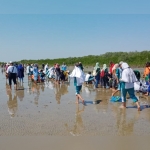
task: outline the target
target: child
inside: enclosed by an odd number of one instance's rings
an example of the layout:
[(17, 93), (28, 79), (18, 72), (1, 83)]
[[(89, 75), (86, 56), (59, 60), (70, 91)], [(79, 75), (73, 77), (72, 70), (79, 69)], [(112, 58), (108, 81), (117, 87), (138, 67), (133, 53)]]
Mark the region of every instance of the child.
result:
[(80, 98), (82, 102), (84, 105), (84, 99), (81, 97), (80, 92), (82, 88), (82, 84), (84, 83), (85, 77), (85, 76), (82, 70), (80, 69), (79, 64), (80, 63), (76, 63), (75, 66), (75, 67), (71, 75), (69, 76), (74, 78), (74, 85), (76, 88), (76, 103), (79, 104), (79, 100)]
[(95, 77), (91, 76), (91, 72), (88, 72), (88, 74), (86, 74), (85, 80), (86, 84), (92, 84), (92, 81), (95, 79), (93, 78)]

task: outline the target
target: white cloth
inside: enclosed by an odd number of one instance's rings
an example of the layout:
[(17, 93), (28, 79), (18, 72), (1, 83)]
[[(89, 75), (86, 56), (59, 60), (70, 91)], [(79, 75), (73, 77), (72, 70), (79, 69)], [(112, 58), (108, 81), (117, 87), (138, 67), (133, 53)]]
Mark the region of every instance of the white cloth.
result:
[(52, 78), (53, 75), (55, 75), (55, 71), (54, 73), (55, 69), (56, 68), (52, 67), (47, 71), (49, 73), (46, 73), (49, 78)]
[(27, 66), (26, 69), (26, 73), (29, 74), (29, 66)]
[(137, 81), (138, 81), (132, 69), (130, 68), (129, 67), (127, 63), (123, 63), (122, 66), (123, 71), (122, 74), (121, 81), (128, 83), (133, 83)]
[(85, 78), (85, 82), (88, 82), (90, 75), (91, 74), (86, 74)]
[(78, 86), (82, 85), (85, 81), (85, 75), (83, 71), (78, 67), (75, 66), (74, 70), (72, 71), (71, 75), (68, 76), (74, 78), (72, 77), (76, 77), (77, 81), (77, 86)]
[(14, 66), (9, 66), (7, 69), (7, 73), (16, 73), (17, 75), (18, 72), (16, 67)]
[(48, 67), (48, 65), (45, 65), (44, 70), (45, 75), (46, 74)]
[(140, 82), (135, 82), (134, 85), (134, 89), (135, 91), (139, 91), (140, 89)]

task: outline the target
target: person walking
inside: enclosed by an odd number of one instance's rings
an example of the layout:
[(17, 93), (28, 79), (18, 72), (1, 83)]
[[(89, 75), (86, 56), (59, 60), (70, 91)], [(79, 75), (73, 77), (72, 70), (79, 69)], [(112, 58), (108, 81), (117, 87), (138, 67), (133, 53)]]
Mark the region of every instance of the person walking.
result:
[(20, 84), (22, 82), (23, 84), (24, 72), (24, 68), (22, 64), (19, 64), (18, 67), (18, 77), (20, 80)]
[(137, 79), (133, 71), (129, 66), (127, 63), (123, 63), (121, 66), (122, 70), (123, 70), (122, 72), (122, 76), (120, 80), (121, 82), (121, 90), (122, 106), (119, 108), (126, 108), (126, 97), (127, 93), (128, 93), (130, 97), (133, 101), (133, 102), (137, 103), (136, 104), (139, 112), (141, 110), (138, 100), (139, 99), (135, 96), (134, 89), (134, 82), (138, 81), (137, 80)]
[(8, 76), (10, 89), (12, 89), (12, 81), (13, 79), (14, 86), (17, 91), (17, 83), (16, 79), (17, 75), (18, 72), (16, 67), (14, 66), (12, 61), (10, 61), (10, 66), (8, 67), (6, 73), (7, 71)]

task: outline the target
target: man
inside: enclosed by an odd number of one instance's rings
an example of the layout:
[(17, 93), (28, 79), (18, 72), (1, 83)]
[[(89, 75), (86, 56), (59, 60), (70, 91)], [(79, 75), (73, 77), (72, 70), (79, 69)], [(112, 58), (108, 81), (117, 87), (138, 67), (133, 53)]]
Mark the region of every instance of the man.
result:
[(8, 76), (10, 89), (12, 89), (11, 84), (12, 86), (12, 81), (13, 79), (14, 86), (17, 91), (17, 84), (16, 79), (17, 75), (18, 71), (17, 73), (17, 68), (14, 66), (12, 61), (10, 61), (10, 66), (8, 67), (6, 73), (7, 71)]

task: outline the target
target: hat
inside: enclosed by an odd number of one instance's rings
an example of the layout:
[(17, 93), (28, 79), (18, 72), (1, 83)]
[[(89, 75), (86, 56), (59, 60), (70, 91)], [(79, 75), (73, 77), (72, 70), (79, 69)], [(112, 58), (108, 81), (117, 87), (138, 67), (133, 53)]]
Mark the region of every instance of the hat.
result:
[(8, 63), (12, 64), (14, 62), (11, 61)]

